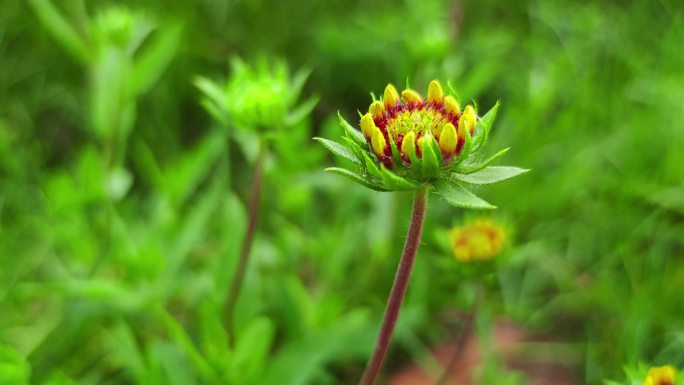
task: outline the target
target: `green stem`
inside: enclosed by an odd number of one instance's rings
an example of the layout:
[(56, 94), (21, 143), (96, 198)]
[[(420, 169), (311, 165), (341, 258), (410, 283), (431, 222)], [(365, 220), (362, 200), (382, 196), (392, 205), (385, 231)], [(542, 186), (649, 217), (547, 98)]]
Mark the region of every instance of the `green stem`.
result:
[(262, 144), (255, 168), (248, 205), (248, 220), (246, 232), (244, 237), (237, 268), (226, 300), (225, 313), (226, 333), (227, 331), (229, 345), (233, 347), (235, 343), (234, 322), (234, 312), (238, 297), (243, 283), (251, 248), (256, 230), (260, 207), (260, 199), (263, 182), (263, 171), (264, 163), (267, 151), (266, 146)]
[(380, 332), (376, 342), (376, 346), (358, 385), (374, 385), (382, 368), (390, 345), (393, 332), (401, 305), (406, 292), (415, 258), (420, 242), (427, 204), (428, 187), (422, 187), (415, 191), (412, 216), (404, 247), (387, 304)]

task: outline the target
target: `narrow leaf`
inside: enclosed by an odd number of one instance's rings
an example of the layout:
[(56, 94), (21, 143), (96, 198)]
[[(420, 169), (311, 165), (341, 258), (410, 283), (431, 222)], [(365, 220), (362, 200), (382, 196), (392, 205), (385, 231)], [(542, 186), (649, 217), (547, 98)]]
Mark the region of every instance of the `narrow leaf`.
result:
[(464, 164), (460, 165), (456, 168), (460, 173), (465, 174), (469, 174), (480, 170), (488, 166), (495, 161), (500, 158), (510, 150), (510, 148), (505, 148), (503, 149), (482, 162), (478, 163), (470, 164)]
[(355, 164), (362, 165), (362, 164), (357, 158), (355, 154), (347, 147), (343, 144), (326, 139), (324, 138), (317, 137), (313, 138), (319, 142), (334, 154), (343, 158)]
[(490, 130), (493, 123), (495, 119), (500, 105), (500, 101), (497, 101), (494, 107), (491, 108), (485, 115), (481, 117), (477, 123), (480, 128), (488, 132)]
[(171, 61), (173, 59), (179, 45), (182, 34), (182, 27), (179, 25), (174, 25), (168, 28), (160, 29), (156, 32), (157, 36), (153, 39), (135, 62), (132, 71), (132, 90), (134, 95), (147, 91), (157, 81)]
[(308, 99), (295, 108), (292, 112), (290, 112), (286, 118), (286, 124), (293, 125), (299, 122), (312, 112), (320, 98), (315, 96)]
[(347, 177), (360, 184), (376, 191), (386, 192), (388, 190), (382, 186), (371, 181), (368, 178), (347, 169), (335, 167), (325, 168), (325, 171), (332, 172)]
[(46, 29), (50, 32), (57, 41), (61, 44), (78, 60), (82, 63), (88, 63), (91, 59), (92, 53), (89, 49), (84, 38), (82, 38), (72, 26), (49, 0), (29, 0), (29, 3)]
[(445, 181), (441, 181), (435, 185), (436, 191), (441, 196), (449, 203), (457, 207), (461, 207), (473, 209), (495, 209), (496, 207), (478, 197), (463, 187), (457, 184)]
[(491, 166), (469, 174), (462, 174), (456, 173), (451, 176), (460, 181), (476, 185), (482, 185), (495, 183), (515, 177), (530, 170), (528, 170), (516, 167), (504, 166)]
[(349, 137), (359, 144), (362, 145), (366, 143), (365, 137), (363, 135), (360, 131), (356, 129), (347, 122), (341, 115), (338, 110), (338, 115), (340, 122), (346, 133), (348, 137)]
[(499, 107), (500, 105), (499, 101), (497, 101), (494, 107), (491, 108), (483, 117), (479, 119), (477, 123), (478, 133), (474, 151), (476, 151), (483, 147), (488, 141), (488, 137)]

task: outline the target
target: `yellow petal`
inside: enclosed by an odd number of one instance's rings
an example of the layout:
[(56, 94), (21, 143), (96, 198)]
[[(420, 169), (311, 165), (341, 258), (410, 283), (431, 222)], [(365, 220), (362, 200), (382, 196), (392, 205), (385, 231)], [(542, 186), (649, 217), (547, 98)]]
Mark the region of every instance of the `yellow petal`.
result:
[(393, 85), (392, 84), (388, 84), (385, 89), (384, 92), (383, 100), (384, 102), (385, 108), (389, 108), (396, 105), (399, 101), (399, 95), (397, 91)]
[(443, 154), (448, 155), (452, 154), (456, 149), (458, 142), (457, 134), (456, 129), (452, 123), (448, 123), (443, 126), (440, 136), (439, 141), (439, 147)]
[(442, 102), (444, 97), (442, 88), (440, 84), (437, 80), (433, 80), (429, 83), (428, 90), (428, 102), (440, 103)]
[(410, 159), (411, 155), (415, 152), (415, 134), (413, 131), (409, 131), (403, 139), (401, 147), (401, 151), (403, 155)]
[(373, 120), (371, 113), (365, 113), (367, 114), (363, 115), (360, 121), (361, 130), (362, 132), (366, 138), (372, 138), (374, 128), (375, 129), (377, 129)]
[(416, 91), (409, 89), (403, 90), (401, 95), (403, 99), (407, 102), (412, 102), (417, 103), (422, 102), (422, 98)]
[(386, 141), (380, 129), (373, 125), (374, 128), (372, 132), (371, 140), (371, 144), (372, 148), (376, 154), (376, 155), (380, 156), (384, 154), (385, 149), (386, 145)]
[(369, 111), (373, 118), (377, 118), (382, 116), (384, 109), (383, 103), (379, 101), (375, 100), (371, 105), (370, 104)]
[(453, 114), (455, 115), (460, 114), (461, 110), (459, 104), (453, 96), (450, 95), (445, 97), (444, 102), (445, 109), (448, 113)]
[(471, 105), (467, 105), (463, 113), (460, 118), (458, 130), (458, 135), (464, 137), (466, 130), (470, 133), (474, 130), (476, 122), (476, 115), (474, 110)]

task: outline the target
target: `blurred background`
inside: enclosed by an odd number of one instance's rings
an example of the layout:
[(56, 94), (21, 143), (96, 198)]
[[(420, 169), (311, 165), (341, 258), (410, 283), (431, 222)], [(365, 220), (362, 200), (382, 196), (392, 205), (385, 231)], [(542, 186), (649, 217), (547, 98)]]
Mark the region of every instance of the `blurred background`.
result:
[[(465, 212), (432, 197), (422, 243), (383, 380), (387, 384), (431, 384), (442, 374), (440, 351), (463, 332), (464, 318), (478, 297), (475, 333), (483, 343), (476, 357), (459, 367), (479, 384), (552, 384), (534, 378), (541, 372), (562, 373), (569, 383), (601, 384), (603, 379), (623, 379), (623, 369), (640, 363), (684, 365), (684, 8), (678, 0), (578, 1), (310, 0), (272, 2), (253, 0), (179, 2), (143, 1), (27, 0), (0, 3), (0, 384), (356, 384), (373, 346), (408, 224), (411, 196), (404, 193), (376, 193), (322, 169), (337, 162), (312, 136), (341, 137), (337, 111), (352, 124), (389, 81), (401, 88), (407, 81), (422, 94), (431, 79), (449, 80), (464, 102), (475, 100), (483, 113), (500, 100), (502, 105), (489, 142), (489, 153), (511, 146), (502, 163), (533, 169), (530, 173), (477, 193), (500, 208), (486, 213)], [(292, 78), (293, 96), (306, 106), (274, 143), (266, 161), (259, 225), (235, 317), (236, 346), (228, 346), (222, 310), (246, 226), (250, 183), (254, 170), (256, 133), (211, 114), (200, 78), (222, 85), (235, 74), (237, 56), (248, 66), (277, 66)], [(508, 247), (478, 274), (455, 258), (444, 233), (482, 215), (505, 224)], [(421, 373), (413, 381), (404, 374), (415, 370)]]

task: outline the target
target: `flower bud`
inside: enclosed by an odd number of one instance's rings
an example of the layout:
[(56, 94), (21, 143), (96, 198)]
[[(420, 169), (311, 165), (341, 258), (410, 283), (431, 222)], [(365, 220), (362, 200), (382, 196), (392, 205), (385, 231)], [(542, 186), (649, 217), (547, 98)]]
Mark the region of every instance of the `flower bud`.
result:
[(420, 103), (422, 102), (422, 98), (416, 91), (409, 89), (405, 89), (407, 90), (402, 91), (401, 95), (404, 100), (409, 103)]
[(404, 137), (401, 146), (401, 152), (409, 161), (415, 152), (415, 146), (416, 136), (414, 132), (410, 130)]
[(363, 115), (360, 121), (361, 130), (365, 137), (370, 139), (371, 138), (372, 138), (374, 128), (375, 129), (377, 129), (373, 120), (371, 113), (365, 113), (367, 114)]
[(450, 114), (457, 115), (461, 113), (460, 105), (459, 104), (453, 96), (449, 95), (450, 96), (446, 96), (444, 100), (444, 104), (446, 112)]
[(471, 105), (467, 105), (464, 111), (459, 120), (458, 135), (461, 137), (465, 137), (466, 129), (471, 135), (475, 128), (476, 122), (476, 115), (474, 110)]
[(388, 84), (385, 89), (383, 99), (385, 108), (389, 108), (394, 106), (398, 104), (400, 100), (398, 92), (392, 84)]
[(452, 123), (448, 123), (443, 126), (440, 134), (439, 143), (439, 147), (442, 152), (443, 156), (447, 157), (451, 155), (455, 152), (458, 143), (458, 139), (456, 129)]
[(371, 140), (371, 145), (373, 150), (377, 156), (381, 156), (384, 154), (386, 145), (387, 144), (382, 132), (374, 124), (373, 126)]
[(428, 94), (427, 98), (429, 103), (442, 103), (444, 98), (442, 88), (440, 84), (437, 80), (433, 80), (429, 83), (428, 90)]
[(383, 103), (379, 101), (374, 101), (370, 106), (369, 108), (369, 112), (372, 116), (374, 118), (378, 118), (382, 116), (384, 109)]

